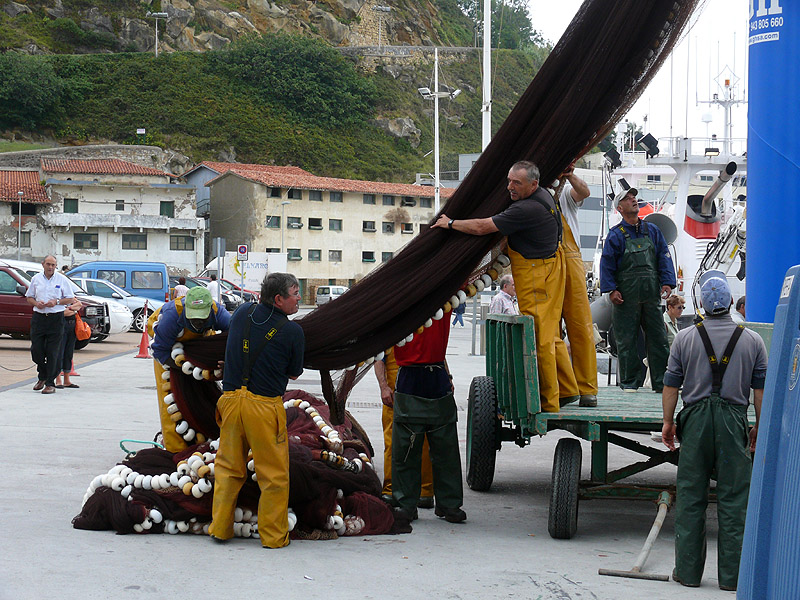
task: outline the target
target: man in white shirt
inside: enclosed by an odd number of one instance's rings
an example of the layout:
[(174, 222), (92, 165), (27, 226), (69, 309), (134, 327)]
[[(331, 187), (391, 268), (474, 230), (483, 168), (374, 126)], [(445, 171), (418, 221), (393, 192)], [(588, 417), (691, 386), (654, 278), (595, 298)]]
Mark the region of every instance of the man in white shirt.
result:
[[(178, 285), (175, 286), (174, 291), (174, 295), (173, 299), (185, 297), (189, 289), (186, 285), (186, 281), (185, 277), (180, 276), (178, 281)], [(213, 293), (212, 296), (213, 299)]]
[(208, 283), (207, 287), (211, 294), (212, 298), (217, 304), (221, 304), (221, 294), (220, 285), (215, 274), (211, 274), (210, 277), (211, 281)]
[(505, 275), (500, 278), (499, 283), (500, 290), (491, 300), (489, 310), (489, 314), (505, 314), (514, 315), (519, 314), (515, 302), (516, 292), (512, 275)]
[(53, 255), (47, 255), (42, 263), (45, 271), (33, 277), (26, 293), (27, 301), (33, 308), (31, 327), (31, 355), (38, 368), (38, 380), (33, 389), (37, 391), (41, 390), (43, 394), (55, 393), (55, 378), (60, 371), (61, 364), (57, 356), (64, 328), (64, 308), (75, 300), (70, 281), (61, 273), (56, 272), (57, 260)]

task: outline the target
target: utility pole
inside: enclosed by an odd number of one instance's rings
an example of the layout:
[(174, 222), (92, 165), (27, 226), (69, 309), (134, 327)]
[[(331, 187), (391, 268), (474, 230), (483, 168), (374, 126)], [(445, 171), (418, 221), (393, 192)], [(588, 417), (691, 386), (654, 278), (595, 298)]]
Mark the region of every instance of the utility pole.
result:
[(156, 59), (158, 56), (158, 19), (162, 19), (167, 20), (169, 16), (167, 12), (147, 12), (146, 16), (155, 19), (155, 53)]

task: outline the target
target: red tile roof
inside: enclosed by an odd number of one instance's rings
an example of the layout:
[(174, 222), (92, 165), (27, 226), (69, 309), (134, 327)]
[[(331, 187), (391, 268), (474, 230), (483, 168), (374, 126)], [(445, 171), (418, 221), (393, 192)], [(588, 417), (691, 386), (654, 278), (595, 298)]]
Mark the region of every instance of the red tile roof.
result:
[(38, 171), (14, 171), (0, 170), (0, 201), (7, 202), (19, 202), (18, 191), (23, 191), (23, 202), (34, 203), (46, 203), (50, 202), (43, 185), (41, 185)]
[(182, 175), (185, 176), (201, 166), (204, 166), (220, 174), (224, 173), (233, 168), (240, 168), (258, 171), (291, 174), (312, 176), (312, 174), (296, 166), (282, 166), (242, 163), (234, 163), (207, 161), (203, 161), (199, 164)]
[(169, 173), (130, 162), (117, 159), (63, 159), (41, 158), (41, 169), (46, 173), (106, 174), (123, 175), (142, 175), (175, 177)]
[[(365, 193), (425, 197), (434, 197), (434, 187), (411, 184), (403, 184), (320, 177), (309, 174), (301, 174), (273, 172), (250, 168), (245, 165), (232, 165), (228, 170), (206, 184), (208, 186), (231, 173), (267, 186), (273, 187)], [(443, 198), (448, 198), (454, 193), (455, 189), (442, 187), (439, 194)]]

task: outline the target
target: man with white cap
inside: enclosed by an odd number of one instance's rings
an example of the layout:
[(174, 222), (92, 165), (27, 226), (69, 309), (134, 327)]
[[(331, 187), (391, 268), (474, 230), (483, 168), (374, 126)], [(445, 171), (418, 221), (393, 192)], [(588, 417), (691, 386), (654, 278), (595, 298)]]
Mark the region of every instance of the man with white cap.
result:
[[(720, 271), (708, 271), (701, 278), (701, 302), (706, 318), (696, 325), (679, 331), (671, 348), (668, 369), (664, 377), (662, 439), (669, 450), (675, 450), (675, 436), (681, 441), (676, 487), (675, 552), (676, 565), (672, 578), (688, 587), (700, 586), (706, 557), (705, 520), (710, 479), (715, 475), (718, 506), (718, 586), (724, 590), (736, 590), (751, 472), (751, 454), (755, 447), (767, 366), (767, 352), (763, 341), (757, 334), (733, 322), (729, 313), (732, 297), (725, 275)], [(747, 412), (752, 388), (756, 425), (748, 432)], [(674, 415), (681, 385), (683, 407), (674, 421)]]
[(639, 220), (638, 189), (632, 188), (618, 193), (614, 200), (614, 207), (622, 215), (622, 221), (610, 230), (604, 245), (600, 265), (600, 288), (602, 293), (608, 293), (613, 306), (612, 323), (617, 344), (619, 367), (619, 384), (625, 391), (636, 391), (640, 384), (641, 361), (638, 354), (637, 343), (640, 327), (644, 330), (647, 354), (653, 390), (656, 394), (662, 391), (664, 374), (669, 353), (669, 348), (659, 299), (667, 297), (676, 285), (675, 271), (665, 238), (657, 226)]

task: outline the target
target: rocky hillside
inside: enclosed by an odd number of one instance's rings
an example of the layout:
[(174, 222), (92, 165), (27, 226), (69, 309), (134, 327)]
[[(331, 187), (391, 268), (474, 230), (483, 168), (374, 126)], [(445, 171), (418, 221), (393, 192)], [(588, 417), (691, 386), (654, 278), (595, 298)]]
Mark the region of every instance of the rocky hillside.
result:
[(369, 46), (381, 44), (418, 46), (443, 45), (454, 46), (469, 45), (472, 39), (472, 24), (459, 10), (455, 0), (393, 0), (390, 13), (374, 9), (382, 3), (370, 0), (181, 0), (0, 0), (0, 51), (13, 48), (29, 54), (153, 51), (155, 43), (155, 21), (147, 12), (166, 13), (169, 17), (158, 21), (160, 51), (203, 51), (220, 49), (246, 34), (279, 32), (320, 38), (334, 46)]

